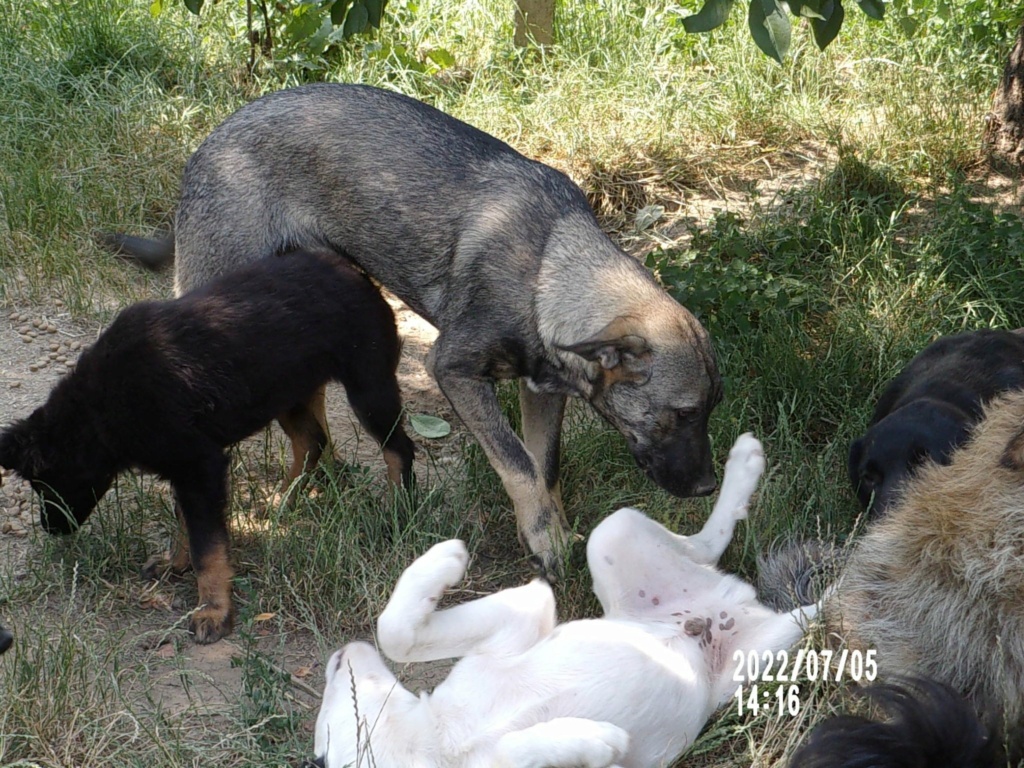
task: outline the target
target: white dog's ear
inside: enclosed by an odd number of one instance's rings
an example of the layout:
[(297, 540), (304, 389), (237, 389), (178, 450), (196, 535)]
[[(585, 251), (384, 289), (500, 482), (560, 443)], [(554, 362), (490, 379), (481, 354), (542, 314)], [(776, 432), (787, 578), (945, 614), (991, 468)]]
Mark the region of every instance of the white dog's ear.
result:
[(640, 325), (635, 318), (628, 316), (619, 316), (590, 338), (570, 345), (557, 345), (559, 349), (576, 354), (591, 362), (597, 363), (616, 380), (626, 380), (644, 384), (651, 376), (651, 350), (647, 339), (639, 333)]

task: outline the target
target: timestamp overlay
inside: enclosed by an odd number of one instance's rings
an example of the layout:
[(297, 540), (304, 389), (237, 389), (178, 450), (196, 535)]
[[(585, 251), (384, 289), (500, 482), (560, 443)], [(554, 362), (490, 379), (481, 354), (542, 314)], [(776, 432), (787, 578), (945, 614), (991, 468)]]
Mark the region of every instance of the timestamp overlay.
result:
[(793, 653), (786, 651), (736, 651), (732, 656), (733, 680), (738, 685), (734, 697), (739, 714), (767, 712), (778, 717), (799, 715), (802, 706), (801, 683), (824, 681), (841, 682), (848, 679), (857, 682), (873, 682), (878, 675), (876, 650), (843, 649), (839, 651), (810, 649), (800, 649)]

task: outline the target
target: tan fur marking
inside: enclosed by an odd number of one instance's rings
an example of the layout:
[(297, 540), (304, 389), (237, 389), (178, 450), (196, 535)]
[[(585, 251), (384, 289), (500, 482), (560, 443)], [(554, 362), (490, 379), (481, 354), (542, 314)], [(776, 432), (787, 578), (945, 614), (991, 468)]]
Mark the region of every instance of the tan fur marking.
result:
[(202, 644), (212, 643), (230, 633), (233, 623), (232, 588), (233, 569), (230, 564), (227, 545), (222, 543), (206, 555), (202, 564), (196, 564), (200, 607), (192, 615), (191, 626), (196, 642)]
[(179, 507), (176, 503), (175, 509), (177, 524), (169, 549), (151, 556), (142, 567), (141, 574), (142, 578), (148, 580), (154, 580), (162, 578), (165, 574), (170, 573), (177, 575), (184, 573), (191, 566), (191, 559), (188, 533)]
[(384, 460), (387, 467), (387, 473), (389, 482), (397, 487), (402, 487), (402, 475), (403, 463), (399, 454), (384, 448), (383, 453)]

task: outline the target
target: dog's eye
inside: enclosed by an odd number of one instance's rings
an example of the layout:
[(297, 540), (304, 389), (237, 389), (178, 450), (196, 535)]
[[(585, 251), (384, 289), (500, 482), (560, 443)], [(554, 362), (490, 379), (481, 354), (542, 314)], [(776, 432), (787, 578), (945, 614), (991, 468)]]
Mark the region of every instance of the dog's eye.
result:
[(676, 409), (675, 413), (677, 421), (681, 423), (686, 423), (691, 422), (697, 418), (699, 414), (699, 410), (695, 408), (682, 408), (680, 409)]

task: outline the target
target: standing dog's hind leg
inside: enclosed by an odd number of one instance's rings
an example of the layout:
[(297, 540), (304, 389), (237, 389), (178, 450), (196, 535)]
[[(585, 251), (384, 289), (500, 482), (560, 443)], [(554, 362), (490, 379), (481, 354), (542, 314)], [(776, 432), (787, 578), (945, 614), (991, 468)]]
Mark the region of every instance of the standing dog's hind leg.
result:
[(327, 435), (316, 416), (316, 408), (323, 405), (322, 392), (318, 392), (307, 402), (294, 406), (278, 416), (277, 420), (290, 440), (293, 457), (292, 462), (275, 502), (282, 499), (286, 505), (291, 506), (301, 489), (296, 482), (302, 475), (316, 467), (324, 451), (330, 448)]
[(190, 546), (188, 533), (180, 504), (176, 499), (175, 504), (176, 526), (169, 549), (154, 555), (147, 560), (141, 571), (141, 577), (145, 580), (157, 580), (167, 573), (179, 575), (185, 572), (191, 564)]

